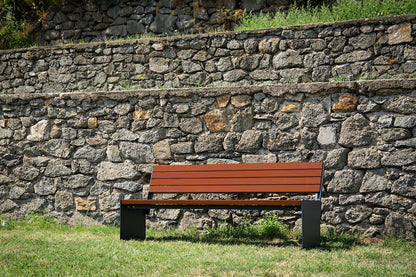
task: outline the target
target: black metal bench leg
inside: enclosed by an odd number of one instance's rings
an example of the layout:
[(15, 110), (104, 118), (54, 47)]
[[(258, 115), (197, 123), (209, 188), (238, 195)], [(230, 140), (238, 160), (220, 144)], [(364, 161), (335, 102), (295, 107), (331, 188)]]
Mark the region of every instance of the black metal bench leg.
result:
[(320, 244), (320, 228), (321, 206), (321, 202), (313, 200), (302, 200), (302, 248), (309, 248), (318, 247)]
[(125, 205), (121, 205), (120, 213), (120, 239), (125, 240), (135, 239), (138, 240), (144, 240), (146, 236), (146, 210), (129, 208)]

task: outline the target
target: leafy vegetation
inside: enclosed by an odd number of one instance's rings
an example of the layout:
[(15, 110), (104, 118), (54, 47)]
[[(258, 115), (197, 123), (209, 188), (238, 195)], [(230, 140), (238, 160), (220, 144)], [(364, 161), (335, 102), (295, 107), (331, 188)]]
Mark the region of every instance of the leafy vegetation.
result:
[(326, 5), (318, 6), (312, 6), (310, 1), (304, 6), (297, 5), (296, 2), (290, 7), (287, 13), (278, 12), (274, 15), (266, 14), (259, 14), (257, 15), (249, 13), (244, 15), (240, 25), (235, 28), (235, 30), (247, 30), (280, 27), (290, 26), (322, 22), (331, 22), (354, 19), (369, 18), (396, 15), (409, 14), (416, 13), (416, 0), (368, 0), (364, 1), (350, 0), (339, 0), (330, 7)]
[[(279, 276), (283, 275), (310, 276), (323, 275), (328, 276), (413, 276), (416, 265), (415, 242), (393, 239), (364, 242), (360, 241), (356, 237), (327, 230), (323, 235), (324, 247), (307, 251), (293, 245), (264, 239), (260, 241), (242, 237), (238, 240), (200, 239), (205, 234), (195, 229), (177, 230), (162, 230), (150, 229), (146, 241), (119, 241), (119, 229), (115, 226), (94, 225), (90, 226), (77, 225), (72, 227), (58, 223), (52, 218), (39, 215), (31, 215), (25, 220), (15, 221), (0, 217), (0, 276), (7, 276), (197, 276)], [(276, 226), (276, 217), (271, 216), (256, 225)], [(226, 230), (220, 236), (228, 236), (230, 231)]]

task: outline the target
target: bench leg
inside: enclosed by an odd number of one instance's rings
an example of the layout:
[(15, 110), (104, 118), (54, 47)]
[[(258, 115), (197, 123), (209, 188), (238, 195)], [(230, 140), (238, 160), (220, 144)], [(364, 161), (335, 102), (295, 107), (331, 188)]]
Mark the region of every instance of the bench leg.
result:
[(309, 248), (318, 247), (320, 244), (320, 228), (321, 206), (321, 202), (313, 200), (302, 200), (302, 248)]
[(138, 240), (144, 240), (146, 236), (146, 210), (140, 209), (130, 209), (125, 205), (121, 205), (120, 214), (120, 239), (125, 240), (135, 239)]

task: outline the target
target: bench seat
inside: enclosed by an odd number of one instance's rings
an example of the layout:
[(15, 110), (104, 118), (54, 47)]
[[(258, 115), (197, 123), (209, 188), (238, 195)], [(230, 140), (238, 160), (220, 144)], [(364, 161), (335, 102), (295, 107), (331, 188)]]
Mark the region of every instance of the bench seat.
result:
[[(154, 166), (150, 183), (148, 199), (121, 199), (120, 239), (145, 239), (145, 216), (150, 209), (228, 209), (281, 210), (302, 210), (302, 247), (307, 248), (318, 246), (320, 239), (320, 201), (324, 166), (322, 162), (300, 162), (302, 163), (238, 164), (214, 165), (184, 165)], [(241, 194), (248, 193), (267, 193), (316, 194), (316, 199), (310, 200), (242, 199), (228, 199), (224, 200), (208, 199), (153, 199), (154, 195), (160, 193), (184, 193), (192, 195), (194, 193), (200, 194), (223, 193)]]

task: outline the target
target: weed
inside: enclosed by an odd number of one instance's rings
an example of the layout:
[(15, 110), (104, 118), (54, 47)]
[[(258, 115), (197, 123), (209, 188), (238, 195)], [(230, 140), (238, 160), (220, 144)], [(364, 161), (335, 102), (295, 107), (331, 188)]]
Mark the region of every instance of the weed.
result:
[(415, 0), (370, 0), (366, 1), (346, 0), (339, 0), (330, 7), (325, 5), (312, 7), (310, 0), (305, 7), (298, 6), (295, 1), (290, 7), (287, 13), (278, 12), (273, 16), (269, 14), (261, 14), (257, 15), (250, 13), (244, 13), (240, 24), (235, 29), (236, 31), (290, 26), (322, 22), (330, 22), (354, 19), (369, 18), (396, 15), (416, 13), (416, 5)]

